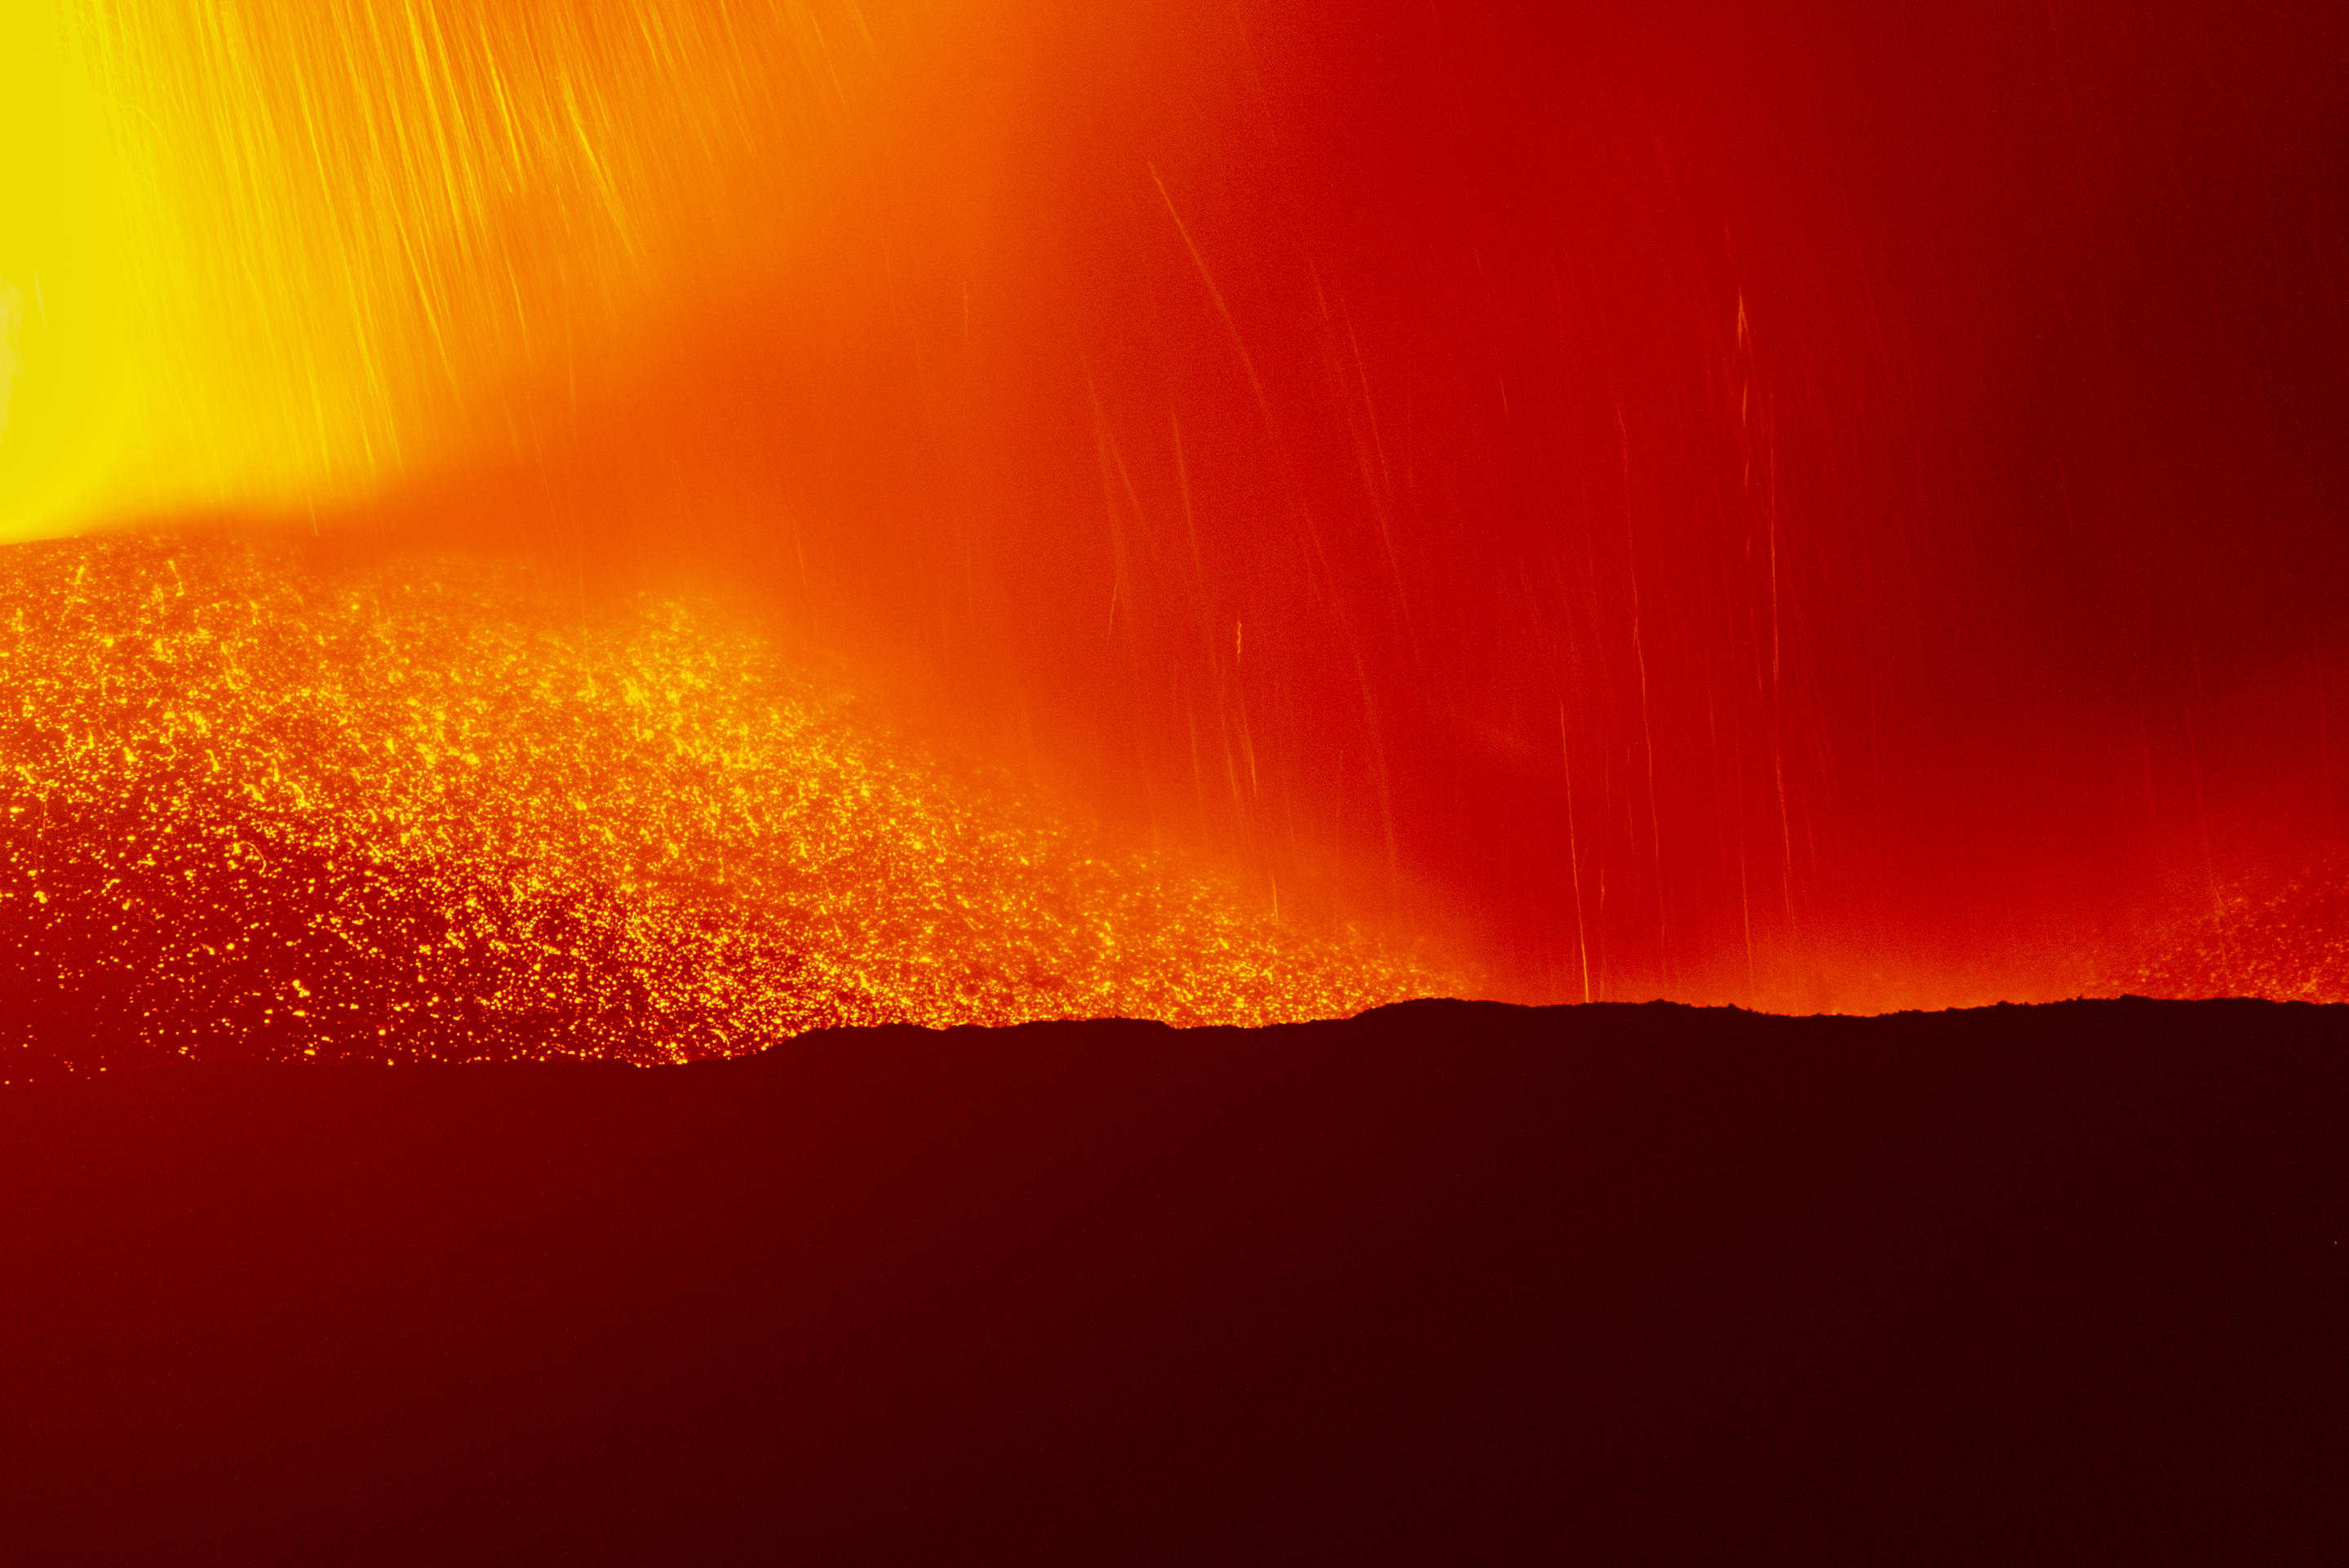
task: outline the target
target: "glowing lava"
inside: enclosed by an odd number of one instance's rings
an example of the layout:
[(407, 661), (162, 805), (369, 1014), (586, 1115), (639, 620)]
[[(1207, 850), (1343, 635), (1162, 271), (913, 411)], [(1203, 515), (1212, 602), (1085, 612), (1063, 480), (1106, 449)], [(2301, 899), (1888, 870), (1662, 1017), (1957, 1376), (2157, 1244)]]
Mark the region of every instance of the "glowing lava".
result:
[(2335, 851), (2286, 874), (2267, 873), (2211, 885), (2206, 906), (2175, 917), (2139, 937), (2137, 951), (2111, 967), (2102, 989), (2169, 999), (2241, 995), (2317, 1003), (2349, 1003), (2349, 855)]
[(0, 679), (9, 719), (0, 737), (0, 906), (7, 1046), (93, 1062), (150, 1052), (462, 1057), (587, 1055), (667, 1060), (746, 1049), (812, 1026), (896, 1020), (938, 1025), (1114, 1015), (1242, 1025), (1332, 1015), (1443, 988), (1437, 976), (1347, 932), (1303, 933), (1253, 910), (1210, 877), (1102, 843), (1006, 787), (895, 739), (841, 694), (792, 674), (753, 633), (668, 603), (600, 613), (533, 589), (527, 571), (450, 562), (310, 570), (243, 543), (117, 540), (17, 547), (0, 558)]
[[(0, 0), (0, 540), (222, 521), (562, 557), (610, 584), (713, 580), (969, 753), (1010, 760), (1095, 818), (1216, 855), (1271, 900), (1448, 944), (1500, 995), (1865, 1010), (2068, 996), (2099, 983), (2305, 994), (2339, 970), (2343, 912), (2323, 897), (2226, 906), (2249, 867), (2315, 865), (2343, 845), (2339, 706), (2349, 686), (2347, 9), (2127, 6), (1903, 11), (1852, 4), (1484, 6), (1199, 0)], [(264, 996), (233, 1036), (309, 1049), (320, 979), (262, 951), (340, 952), (267, 893), (322, 878), (358, 953), (429, 954), (444, 979), (351, 980), (334, 1037), (397, 1039), (429, 1012), (427, 1050), (505, 1049), (537, 1008), (559, 1038), (696, 1049), (815, 1017), (1122, 1010), (1247, 1017), (1293, 940), (1204, 893), (1161, 936), (1141, 908), (1183, 879), (1111, 864), (1016, 806), (936, 783), (874, 730), (838, 777), (910, 795), (854, 828), (906, 862), (855, 889), (963, 879), (953, 896), (810, 891), (821, 832), (759, 858), (743, 812), (769, 784), (706, 794), (696, 762), (606, 750), (641, 718), (563, 614), (467, 576), (351, 579), (351, 603), (262, 563), (181, 566), (256, 611), (238, 659), (318, 757), (225, 696), (219, 648), (126, 601), (86, 684), (65, 556), (10, 567), (40, 678), (17, 787), (80, 813), (15, 851), (49, 884), (95, 878), (17, 987), (57, 1008), (69, 971), (110, 1028), (215, 1038), (225, 996)], [(772, 717), (717, 674), (709, 712), (786, 757), (850, 707), (783, 681)], [(1293, 1007), (1317, 1013), (1417, 985), (1343, 947), (1306, 962)], [(599, 632), (667, 669), (732, 668), (716, 622)], [(116, 818), (186, 848), (173, 900), (141, 903), (155, 868), (89, 858)], [(127, 544), (88, 556), (101, 600), (169, 571)], [(2103, 957), (2182, 909), (2212, 912), (2158, 963)], [(1040, 847), (964, 851), (926, 826), (968, 817)], [(377, 615), (429, 678), (357, 662)], [(133, 743), (57, 774), (66, 738), (129, 727)], [(189, 714), (245, 737), (215, 778)], [(469, 904), (452, 951), (417, 907)]]
[(653, 300), (770, 264), (821, 160), (811, 150), (858, 78), (861, 22), (854, 4), (798, 0), (729, 9), (661, 0), (586, 5), (367, 4), (222, 5), (160, 0), (0, 0), (0, 538), (51, 533), (142, 511), (263, 502), (297, 506), (367, 493), (391, 475), (481, 450), (529, 449), (543, 434), (543, 382), (576, 391), (620, 370)]

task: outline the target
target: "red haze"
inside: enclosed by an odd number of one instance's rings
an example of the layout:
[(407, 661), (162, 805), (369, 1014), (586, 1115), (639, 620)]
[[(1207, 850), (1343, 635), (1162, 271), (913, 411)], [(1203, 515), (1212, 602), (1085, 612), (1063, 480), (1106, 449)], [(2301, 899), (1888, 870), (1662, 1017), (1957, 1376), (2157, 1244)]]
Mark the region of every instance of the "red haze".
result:
[(712, 560), (918, 708), (1134, 827), (1238, 858), (1269, 898), (1340, 907), (1464, 941), (1511, 997), (1651, 996), (1847, 1009), (2066, 994), (2095, 984), (2159, 913), (2208, 907), (2232, 878), (2308, 864), (2337, 831), (2349, 482), (2348, 27), (2323, 5), (2224, 16), (2189, 7), (1983, 5), (1913, 19), (1860, 5), (1613, 6), (1027, 2), (881, 15), (781, 237), (745, 212), (740, 255), (677, 264), (622, 350), (515, 369), (542, 418), (526, 457), (414, 475), (396, 511), (460, 519), (533, 513), (620, 565)]

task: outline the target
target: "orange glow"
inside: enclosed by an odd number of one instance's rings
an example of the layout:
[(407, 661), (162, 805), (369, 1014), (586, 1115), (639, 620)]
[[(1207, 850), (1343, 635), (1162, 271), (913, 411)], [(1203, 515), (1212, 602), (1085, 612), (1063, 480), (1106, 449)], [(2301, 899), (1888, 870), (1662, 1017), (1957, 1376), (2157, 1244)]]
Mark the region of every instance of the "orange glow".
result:
[(812, 1027), (908, 1021), (940, 1026), (1086, 1016), (1249, 1025), (1346, 1014), (1444, 986), (1437, 973), (1384, 955), (1356, 934), (1284, 925), (1212, 878), (1053, 818), (1000, 780), (940, 762), (866, 717), (846, 695), (792, 675), (752, 633), (670, 603), (591, 610), (513, 568), (304, 564), (238, 545), (122, 542), (22, 548), (7, 557), (0, 660), (20, 707), (0, 746), (0, 925), (9, 982), (0, 1047), (64, 1047), (85, 1066), (149, 1051), (457, 1059), (590, 1056), (680, 1060), (757, 1047)]
[[(2349, 319), (2340, 98), (2349, 26), (2294, 13), (2225, 27), (2186, 6), (1884, 15), (1852, 0), (1454, 9), (1277, 0), (0, 0), (0, 130), (19, 149), (0, 207), (0, 539), (184, 528), (366, 542), (388, 561), (512, 560), (608, 603), (725, 603), (780, 669), (823, 668), (946, 757), (1017, 781), (1005, 820), (1077, 822), (1159, 857), (1098, 897), (1117, 931), (1148, 887), (1219, 885), (1200, 999), (1068, 956), (1083, 1005), (1243, 1016), (1216, 921), (1271, 946), (1317, 932), (1387, 933), (1312, 956), (1296, 1008), (1339, 1007), (1428, 976), (1390, 954), (1425, 944), (1470, 985), (1518, 1000), (1680, 998), (1804, 1013), (2028, 1000), (2130, 986), (2340, 995), (2341, 694), (2349, 688)], [(100, 712), (66, 682), (33, 703), (60, 725)], [(676, 656), (716, 660), (725, 634), (697, 618)], [(967, 1016), (1045, 1006), (1015, 986)], [(1015, 969), (1002, 913), (981, 965)], [(875, 739), (876, 778), (916, 755)]]

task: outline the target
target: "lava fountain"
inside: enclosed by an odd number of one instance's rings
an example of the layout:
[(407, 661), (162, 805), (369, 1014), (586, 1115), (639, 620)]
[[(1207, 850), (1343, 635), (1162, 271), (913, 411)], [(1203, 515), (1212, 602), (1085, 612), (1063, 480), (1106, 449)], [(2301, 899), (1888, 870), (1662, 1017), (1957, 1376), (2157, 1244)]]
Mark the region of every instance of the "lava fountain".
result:
[(2223, 26), (2186, 7), (2072, 6), (1887, 20), (1865, 5), (1426, 8), (859, 0), (337, 0), (328, 5), (16, 0), (1, 14), (0, 128), (16, 150), (0, 214), (0, 531), (25, 540), (8, 563), (12, 930), (45, 1019), (93, 1008), (160, 1049), (218, 1028), (270, 1048), (698, 1052), (832, 1018), (992, 1019), (1103, 1010), (1231, 1020), (1346, 1010), (1421, 988), (1859, 1010), (2137, 988), (2340, 995), (2338, 707), (2349, 677), (2349, 26), (2315, 10)]

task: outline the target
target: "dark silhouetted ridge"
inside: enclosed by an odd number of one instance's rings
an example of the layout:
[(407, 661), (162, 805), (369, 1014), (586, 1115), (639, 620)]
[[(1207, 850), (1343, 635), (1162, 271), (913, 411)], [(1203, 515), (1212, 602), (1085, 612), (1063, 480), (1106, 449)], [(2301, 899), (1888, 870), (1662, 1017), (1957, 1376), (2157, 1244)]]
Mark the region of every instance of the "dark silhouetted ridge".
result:
[(0, 1093), (0, 1246), (8, 1259), (0, 1486), (10, 1563), (1074, 1563), (2337, 1562), (2349, 1534), (2349, 1008), (2126, 1000), (1847, 1020), (1653, 1006), (1407, 1003), (1342, 1023), (1184, 1031), (1137, 1022), (820, 1032), (750, 1057), (648, 1071), (611, 1065), (173, 1067)]

